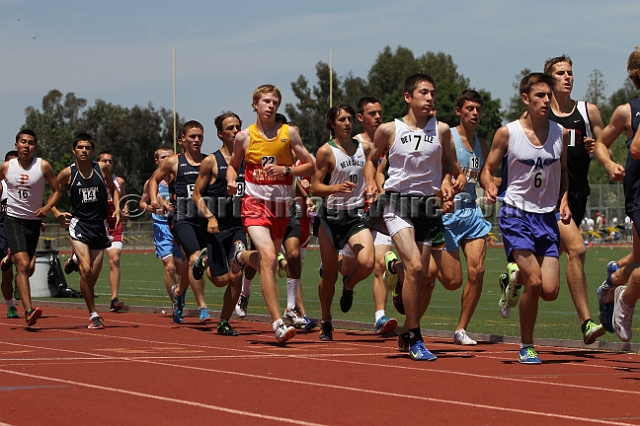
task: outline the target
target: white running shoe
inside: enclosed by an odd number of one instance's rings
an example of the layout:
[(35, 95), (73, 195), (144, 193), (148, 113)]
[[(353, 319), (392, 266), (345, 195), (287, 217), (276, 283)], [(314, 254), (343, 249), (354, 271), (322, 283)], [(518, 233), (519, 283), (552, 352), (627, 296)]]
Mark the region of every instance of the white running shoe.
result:
[(515, 307), (518, 303), (520, 296), (520, 292), (522, 285), (515, 283), (514, 277), (519, 269), (517, 264), (514, 262), (512, 262), (507, 265), (507, 274), (509, 281), (508, 288), (506, 292), (507, 296), (507, 302), (509, 307), (511, 308)]
[(614, 296), (613, 325), (616, 335), (624, 342), (629, 342), (632, 337), (632, 322), (635, 306), (631, 307), (627, 306), (622, 300), (622, 295), (626, 289), (626, 286), (618, 286), (615, 291)]
[(509, 281), (508, 277), (506, 273), (502, 273), (499, 278), (499, 282), (501, 293), (501, 297), (498, 304), (499, 309), (500, 313), (503, 318), (509, 318), (511, 308), (508, 306), (507, 299), (507, 293)]
[(464, 345), (477, 345), (477, 341), (474, 340), (470, 338), (467, 334), (465, 329), (459, 329), (454, 332), (454, 342), (455, 344)]
[(243, 318), (247, 315), (247, 312), (249, 296), (245, 296), (241, 294), (235, 308), (235, 312), (238, 317)]
[(282, 318), (285, 324), (290, 325), (296, 328), (301, 328), (306, 325), (306, 321), (303, 316), (301, 316), (296, 308), (291, 309), (286, 307), (284, 314)]
[(246, 251), (246, 246), (240, 241), (236, 241), (234, 244), (234, 250), (231, 262), (231, 271), (233, 274), (237, 274), (244, 268), (245, 264), (239, 262), (238, 259), (239, 254)]
[(294, 327), (288, 326), (284, 323), (282, 319), (278, 319), (273, 323), (273, 327), (275, 332), (275, 337), (278, 343), (283, 343), (290, 339), (296, 335), (296, 330)]

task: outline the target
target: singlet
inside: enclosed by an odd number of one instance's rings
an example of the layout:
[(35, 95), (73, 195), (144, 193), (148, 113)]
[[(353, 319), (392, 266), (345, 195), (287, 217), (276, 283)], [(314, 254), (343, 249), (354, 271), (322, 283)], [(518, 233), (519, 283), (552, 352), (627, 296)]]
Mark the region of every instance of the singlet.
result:
[(7, 215), (16, 218), (31, 220), (41, 220), (36, 216), (35, 211), (42, 206), (45, 183), (45, 179), (41, 170), (41, 158), (34, 158), (29, 166), (24, 170), (20, 165), (17, 158), (9, 160), (9, 164), (5, 179), (7, 183)]
[(628, 215), (640, 209), (640, 160), (634, 160), (631, 155), (630, 150), (631, 144), (636, 133), (640, 125), (640, 98), (637, 97), (628, 102), (631, 109), (631, 120), (633, 135), (627, 141), (627, 158), (625, 166), (625, 176), (623, 184), (625, 195), (625, 211)]
[[(158, 196), (163, 198), (170, 203), (171, 196), (169, 186), (166, 182), (162, 181), (158, 184)], [(169, 214), (167, 213), (160, 214), (152, 213), (153, 221), (167, 223)]]
[(328, 184), (333, 185), (341, 184), (346, 181), (350, 181), (356, 184), (351, 193), (346, 193), (340, 192), (332, 194), (326, 197), (325, 204), (327, 208), (335, 210), (347, 210), (362, 207), (365, 201), (364, 194), (365, 183), (364, 178), (364, 167), (366, 160), (362, 144), (354, 140), (356, 147), (356, 151), (353, 156), (349, 156), (342, 151), (337, 145), (333, 139), (327, 142), (332, 149), (336, 165), (330, 176)]
[(465, 187), (464, 194), (456, 194), (455, 199), (456, 207), (476, 207), (476, 187), (478, 180), (478, 176), (483, 165), (484, 161), (481, 145), (477, 136), (474, 133), (475, 143), (474, 149), (471, 151), (464, 145), (456, 127), (452, 127), (451, 131), (458, 161), (462, 171), (466, 175), (467, 183)]
[(5, 180), (1, 180), (2, 189), (2, 193), (0, 197), (0, 224), (4, 223), (5, 218), (6, 216), (7, 194), (7, 185)]
[(227, 181), (226, 177), (228, 165), (222, 152), (219, 150), (211, 154), (215, 156), (217, 165), (217, 177), (215, 181), (207, 187), (205, 195), (209, 210), (216, 216), (219, 225), (226, 227), (238, 227), (242, 226), (241, 213), (241, 201), (244, 194), (245, 185), (244, 170), (245, 166), (243, 161), (238, 172), (236, 180), (237, 186), (237, 191), (235, 196), (229, 196), (227, 190)]
[(293, 182), (293, 175), (272, 178), (267, 176), (263, 168), (269, 164), (292, 166), (294, 162), (289, 141), (289, 125), (282, 124), (276, 136), (270, 140), (261, 134), (256, 125), (252, 124), (249, 128), (250, 142), (245, 154), (245, 175), (246, 189), (245, 193), (249, 196), (262, 200), (284, 202), (289, 203), (291, 194), (291, 186)]
[(503, 161), (502, 185), (501, 183), (500, 193), (504, 193), (503, 201), (509, 205), (531, 213), (548, 213), (554, 211), (558, 202), (561, 178), (561, 156), (563, 148), (563, 128), (559, 124), (549, 121), (549, 133), (547, 139), (542, 146), (534, 146), (526, 136), (520, 122), (516, 120), (507, 124), (510, 135), (508, 148)]
[(439, 191), (442, 178), (442, 148), (438, 134), (438, 120), (432, 116), (423, 129), (415, 130), (410, 128), (400, 119), (395, 119), (395, 140), (388, 154), (388, 177), (383, 186), (386, 192), (397, 192), (403, 194), (426, 196), (434, 195)]
[(71, 179), (68, 191), (70, 198), (72, 209), (71, 215), (84, 222), (91, 223), (103, 222), (108, 216), (107, 210), (108, 198), (108, 187), (105, 182), (99, 165), (96, 161), (92, 161), (92, 173), (88, 178), (84, 178), (79, 172), (75, 163), (70, 166), (71, 170)]
[(181, 220), (198, 218), (198, 212), (192, 199), (196, 181), (199, 174), (200, 164), (194, 166), (188, 162), (184, 153), (178, 155), (178, 166), (174, 185), (175, 205), (175, 220)]
[(593, 138), (585, 101), (577, 101), (576, 106), (571, 114), (567, 116), (560, 117), (555, 115), (551, 109), (548, 114), (548, 119), (561, 125), (568, 130), (570, 138), (567, 154), (567, 168), (569, 180), (569, 192), (582, 191), (589, 187), (588, 174), (591, 156), (584, 147), (584, 138)]

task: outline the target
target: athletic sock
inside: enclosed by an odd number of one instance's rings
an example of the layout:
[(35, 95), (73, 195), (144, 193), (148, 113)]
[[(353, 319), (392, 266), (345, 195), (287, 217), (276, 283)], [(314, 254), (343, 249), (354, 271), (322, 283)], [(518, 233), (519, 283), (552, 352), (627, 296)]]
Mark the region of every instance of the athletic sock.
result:
[(95, 317), (99, 317), (99, 314), (98, 313), (94, 311), (94, 313), (93, 311), (90, 315), (90, 320), (94, 318)]
[(251, 289), (252, 279), (250, 279), (244, 278), (243, 283), (242, 289), (241, 291), (241, 295), (245, 297), (249, 297), (251, 292)]
[(419, 326), (418, 328), (411, 329), (409, 330), (410, 340), (410, 346), (414, 345), (419, 341), (423, 340)]
[(13, 299), (5, 299), (5, 301), (7, 308), (15, 307), (15, 304)]
[(287, 278), (287, 308), (291, 309), (295, 308), (296, 304), (296, 297), (300, 281), (300, 279)]
[(397, 272), (395, 268), (395, 263), (396, 265), (397, 260), (393, 259), (394, 260), (389, 261), (387, 265), (387, 267), (391, 273), (396, 274), (397, 274)]
[(377, 323), (377, 322), (381, 317), (385, 316), (385, 311), (384, 309), (382, 310), (377, 310), (375, 313), (375, 323)]
[(520, 346), (521, 350), (522, 348), (526, 348), (530, 347), (533, 348), (534, 346), (534, 344), (533, 343), (529, 344), (525, 344), (521, 343)]
[(75, 253), (76, 252), (72, 253), (71, 260), (73, 263), (78, 264), (78, 259)]

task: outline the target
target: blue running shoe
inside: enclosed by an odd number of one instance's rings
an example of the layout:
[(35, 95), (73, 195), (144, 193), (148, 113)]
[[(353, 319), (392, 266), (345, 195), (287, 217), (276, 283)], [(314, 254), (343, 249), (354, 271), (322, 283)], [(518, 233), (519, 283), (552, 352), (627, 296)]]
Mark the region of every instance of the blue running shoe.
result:
[(410, 347), (409, 350), (410, 355), (413, 360), (424, 361), (432, 361), (437, 359), (437, 357), (427, 349), (422, 340), (420, 340)]
[(173, 322), (177, 324), (183, 324), (183, 310), (185, 303), (185, 299), (186, 291), (180, 296), (176, 295), (177, 288), (177, 284), (172, 286), (173, 302)]
[(303, 327), (303, 329), (307, 331), (311, 330), (317, 326), (317, 323), (309, 318), (306, 314), (304, 317), (306, 323)]
[(374, 333), (385, 336), (395, 332), (398, 326), (398, 321), (394, 318), (387, 318), (386, 316), (382, 316), (382, 317), (378, 319), (374, 325)]
[(206, 323), (212, 321), (212, 318), (211, 318), (208, 310), (207, 307), (200, 307), (198, 311), (199, 311), (199, 319), (200, 323)]
[(532, 347), (526, 347), (520, 349), (519, 354), (518, 361), (523, 364), (541, 364), (541, 360), (539, 359), (537, 351)]
[(613, 325), (613, 313), (614, 307), (613, 300), (609, 303), (603, 303), (604, 295), (609, 296), (609, 292), (613, 295), (614, 288), (605, 287), (605, 282), (602, 285), (598, 287), (597, 291), (599, 306), (599, 319), (601, 324), (608, 332), (612, 333), (614, 332)]

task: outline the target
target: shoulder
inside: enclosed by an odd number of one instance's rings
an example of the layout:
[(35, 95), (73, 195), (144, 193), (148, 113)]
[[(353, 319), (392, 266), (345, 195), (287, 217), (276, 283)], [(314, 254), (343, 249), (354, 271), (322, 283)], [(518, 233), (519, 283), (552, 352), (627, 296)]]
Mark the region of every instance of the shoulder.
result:
[(393, 121), (385, 123), (382, 123), (378, 128), (375, 133), (377, 134), (388, 135), (394, 135), (396, 130), (396, 123), (394, 119)]
[(204, 169), (206, 172), (206, 169), (214, 167), (217, 163), (216, 156), (215, 154), (210, 154), (203, 159), (201, 163), (201, 169)]

